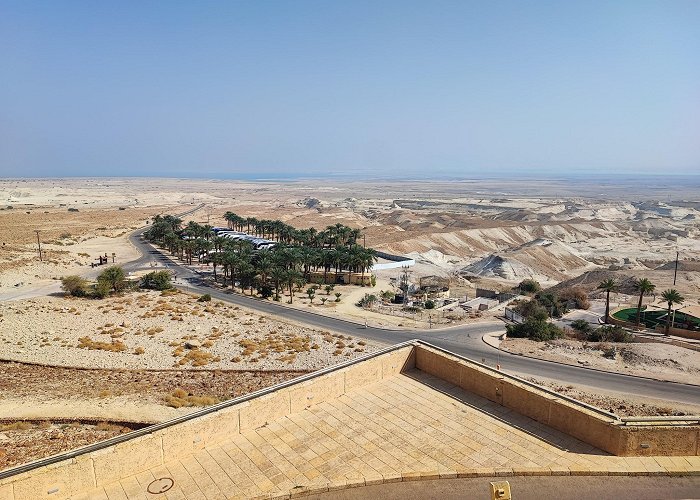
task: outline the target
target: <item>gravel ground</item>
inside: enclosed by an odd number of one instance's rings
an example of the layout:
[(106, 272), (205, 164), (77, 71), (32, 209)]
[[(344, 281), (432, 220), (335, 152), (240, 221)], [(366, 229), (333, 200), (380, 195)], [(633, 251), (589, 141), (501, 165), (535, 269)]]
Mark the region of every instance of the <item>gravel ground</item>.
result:
[(521, 354), (542, 359), (575, 365), (586, 366), (609, 371), (637, 376), (653, 377), (658, 379), (693, 384), (697, 384), (700, 373), (700, 352), (671, 345), (658, 343), (600, 343), (563, 339), (544, 342), (538, 342), (526, 339), (508, 338), (501, 345), (502, 349), (515, 354)]
[(218, 301), (198, 302), (196, 297), (185, 293), (133, 292), (123, 296), (97, 300), (56, 297), (45, 297), (0, 304), (0, 359), (64, 366), (119, 369), (191, 369), (196, 368), (254, 370), (313, 370), (338, 363), (376, 349), (370, 342), (291, 324)]
[(628, 396), (614, 396), (591, 392), (572, 385), (565, 386), (555, 382), (544, 381), (533, 378), (527, 378), (531, 382), (541, 385), (560, 393), (622, 417), (643, 416), (669, 416), (700, 415), (700, 407), (689, 405), (679, 405), (671, 403), (666, 404), (656, 403), (646, 399)]
[(57, 423), (45, 422), (33, 423), (21, 422), (0, 422), (0, 471), (5, 469), (98, 442), (132, 430), (128, 427), (104, 423), (92, 424), (84, 424), (79, 422), (65, 423)]

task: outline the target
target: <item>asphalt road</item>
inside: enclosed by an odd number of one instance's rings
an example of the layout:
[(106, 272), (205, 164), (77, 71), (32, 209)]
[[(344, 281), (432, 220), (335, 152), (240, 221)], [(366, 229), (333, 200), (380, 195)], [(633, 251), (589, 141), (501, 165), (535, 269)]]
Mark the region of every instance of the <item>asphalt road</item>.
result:
[(510, 484), (512, 498), (520, 500), (539, 500), (550, 498), (565, 500), (633, 499), (638, 500), (675, 499), (686, 499), (697, 498), (700, 486), (700, 477), (648, 477), (600, 476), (596, 477), (570, 476), (525, 476), (523, 477), (491, 477), (398, 482), (342, 490), (308, 496), (308, 500), (357, 500), (369, 498), (380, 498), (384, 500), (451, 500), (484, 499), (490, 498), (490, 482), (498, 482), (507, 480)]
[(412, 339), (419, 339), (473, 360), (494, 366), (498, 363), (503, 371), (521, 376), (530, 376), (555, 380), (565, 384), (570, 383), (609, 391), (682, 403), (700, 405), (700, 386), (659, 381), (651, 379), (607, 372), (514, 355), (499, 351), (485, 344), (481, 338), (486, 333), (506, 331), (502, 322), (474, 323), (447, 329), (423, 330), (392, 330), (370, 327), (344, 320), (321, 315), (308, 311), (289, 308), (279, 303), (228, 292), (212, 287), (197, 274), (161, 253), (142, 238), (143, 229), (134, 232), (129, 239), (142, 253), (142, 258), (122, 266), (128, 271), (148, 269), (154, 261), (176, 272), (178, 288), (202, 294), (209, 293), (212, 297), (262, 312), (276, 315), (317, 328), (332, 330), (342, 334), (360, 337), (388, 344), (393, 344)]

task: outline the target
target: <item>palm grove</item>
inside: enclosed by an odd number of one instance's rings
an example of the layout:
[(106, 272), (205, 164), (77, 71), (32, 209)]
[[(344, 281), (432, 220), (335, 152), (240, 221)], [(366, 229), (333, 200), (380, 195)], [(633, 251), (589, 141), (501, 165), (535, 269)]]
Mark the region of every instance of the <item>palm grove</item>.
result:
[(278, 220), (261, 220), (251, 217), (242, 217), (228, 211), (224, 216), (229, 228), (277, 242), (274, 247), (264, 250), (256, 250), (251, 242), (242, 239), (234, 240), (214, 234), (212, 226), (199, 224), (192, 221), (183, 227), (183, 220), (171, 215), (156, 216), (151, 227), (145, 234), (146, 238), (161, 245), (190, 264), (194, 261), (213, 264), (213, 278), (252, 294), (257, 293), (264, 298), (273, 297), (276, 301), (281, 299), (280, 291), (287, 289), (292, 303), (295, 290), (300, 290), (311, 278), (311, 272), (322, 273), (323, 283), (335, 283), (337, 274), (343, 272), (360, 273), (362, 281), (377, 259), (376, 251), (356, 244), (361, 232), (338, 223), (320, 231), (313, 228), (297, 229)]

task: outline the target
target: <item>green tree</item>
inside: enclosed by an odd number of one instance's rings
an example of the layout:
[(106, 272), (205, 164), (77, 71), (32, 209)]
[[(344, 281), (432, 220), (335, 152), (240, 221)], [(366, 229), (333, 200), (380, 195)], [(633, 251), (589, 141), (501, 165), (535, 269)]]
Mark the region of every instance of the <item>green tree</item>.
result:
[(148, 273), (141, 278), (140, 287), (142, 288), (163, 291), (172, 288), (170, 272), (164, 270), (162, 271), (156, 271)]
[(572, 321), (571, 326), (574, 330), (583, 334), (587, 334), (593, 330), (590, 323), (583, 319), (579, 319)]
[(79, 276), (75, 275), (72, 275), (61, 278), (61, 287), (63, 291), (70, 295), (77, 297), (82, 297), (87, 295), (88, 289), (88, 282), (83, 278)]
[(639, 293), (639, 299), (637, 307), (637, 311), (636, 320), (638, 327), (641, 322), (641, 316), (643, 297), (650, 294), (655, 290), (656, 286), (649, 280), (645, 278), (642, 278), (635, 280), (634, 285), (635, 290)]
[(667, 318), (665, 331), (666, 335), (669, 335), (672, 324), (672, 308), (674, 304), (682, 304), (685, 300), (683, 296), (675, 289), (666, 289), (660, 296), (666, 301), (668, 305), (667, 314)]
[(521, 324), (511, 324), (506, 326), (508, 336), (518, 338), (528, 338), (537, 341), (545, 341), (563, 337), (564, 333), (559, 327), (545, 320), (537, 319), (532, 317), (527, 319)]
[(121, 291), (126, 286), (126, 276), (124, 270), (119, 266), (111, 266), (103, 271), (98, 277), (98, 283), (104, 283), (108, 284), (111, 290), (115, 292)]
[(619, 286), (615, 279), (610, 278), (603, 281), (599, 284), (597, 288), (606, 292), (606, 303), (604, 323), (609, 324), (610, 298), (610, 292), (616, 292), (619, 288)]
[(541, 290), (540, 284), (536, 281), (532, 279), (527, 279), (520, 282), (518, 287), (522, 292), (527, 293), (535, 293)]

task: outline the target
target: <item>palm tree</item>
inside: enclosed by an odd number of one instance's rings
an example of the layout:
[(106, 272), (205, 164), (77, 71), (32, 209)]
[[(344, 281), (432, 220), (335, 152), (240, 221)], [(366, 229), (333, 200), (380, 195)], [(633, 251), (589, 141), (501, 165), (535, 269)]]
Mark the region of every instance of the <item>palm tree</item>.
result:
[(671, 318), (672, 306), (675, 304), (682, 304), (684, 301), (684, 297), (675, 289), (666, 289), (660, 296), (666, 301), (668, 305), (667, 314), (667, 318), (665, 332), (668, 336), (672, 325), (672, 316)]
[(206, 262), (212, 263), (213, 267), (213, 278), (216, 283), (217, 279), (217, 264), (219, 264), (222, 260), (221, 253), (217, 252), (213, 252), (215, 253), (209, 253), (206, 258)]
[(294, 269), (286, 271), (285, 277), (285, 281), (288, 287), (290, 295), (290, 305), (293, 301), (293, 290), (294, 286), (298, 284), (303, 277), (300, 272)]
[(639, 293), (639, 299), (637, 309), (637, 325), (639, 326), (641, 322), (641, 313), (642, 307), (643, 297), (650, 294), (654, 291), (656, 286), (649, 280), (645, 278), (640, 278), (634, 282), (634, 287)]
[(275, 286), (275, 294), (276, 300), (278, 300), (280, 289), (280, 284), (285, 281), (286, 277), (286, 271), (283, 267), (275, 266), (270, 271), (269, 275)]
[(606, 292), (606, 298), (605, 319), (604, 321), (607, 325), (609, 322), (609, 317), (610, 293), (618, 290), (619, 286), (615, 279), (611, 278), (603, 281), (599, 284), (597, 288)]

